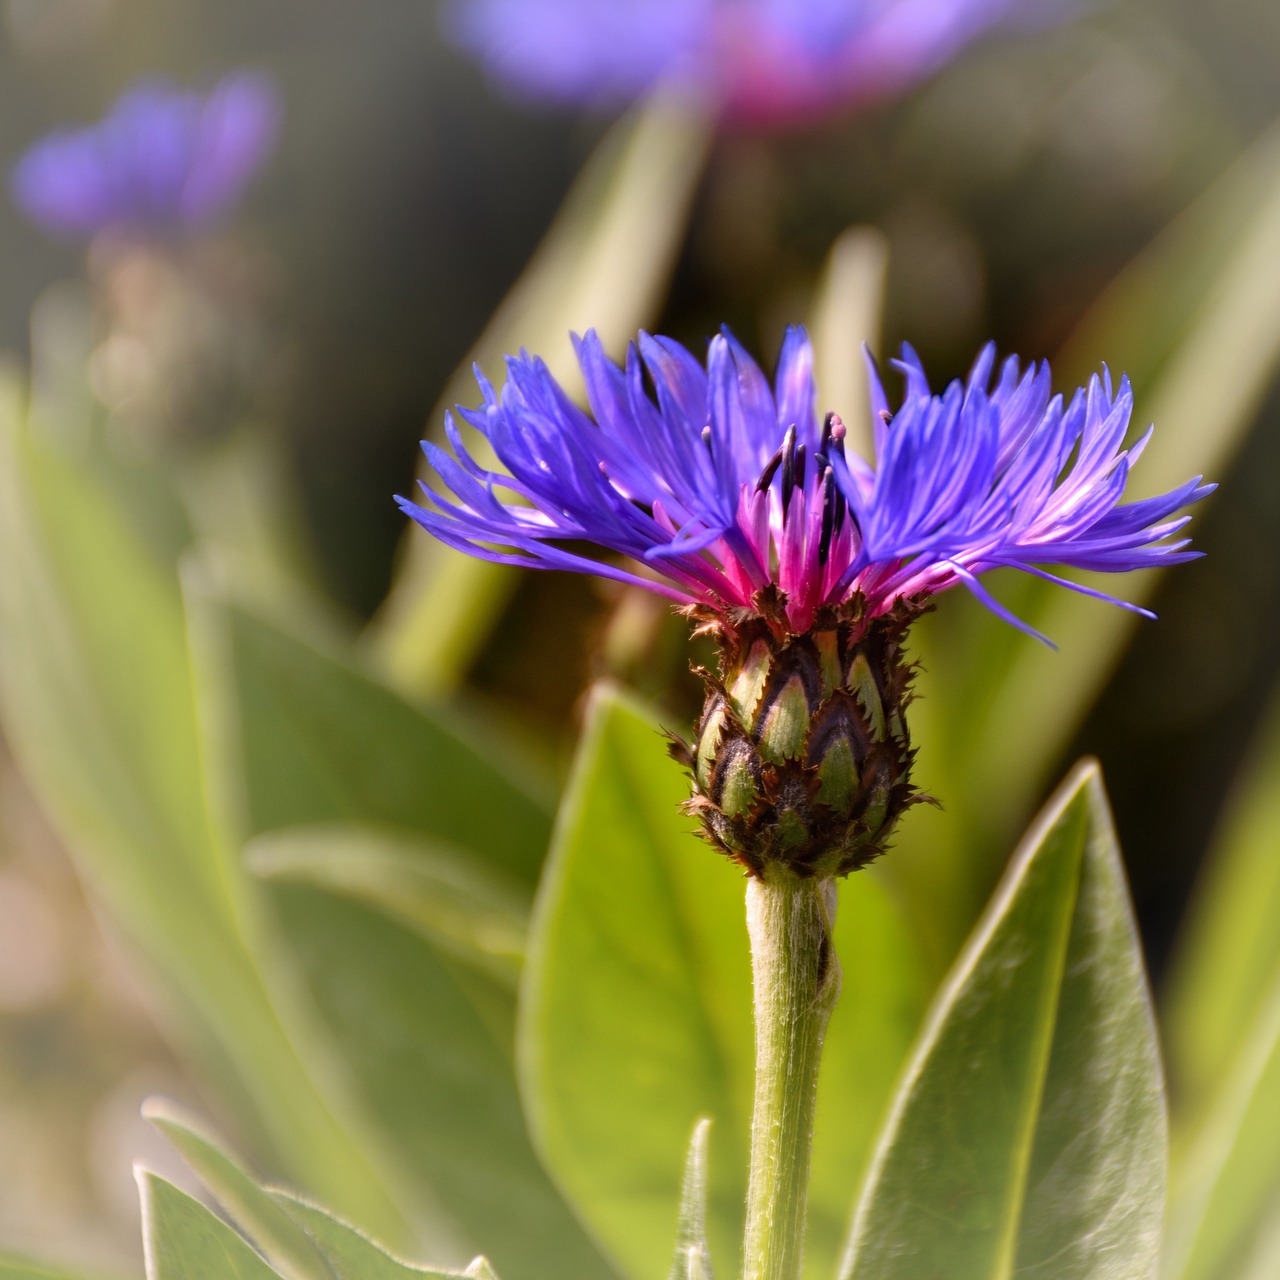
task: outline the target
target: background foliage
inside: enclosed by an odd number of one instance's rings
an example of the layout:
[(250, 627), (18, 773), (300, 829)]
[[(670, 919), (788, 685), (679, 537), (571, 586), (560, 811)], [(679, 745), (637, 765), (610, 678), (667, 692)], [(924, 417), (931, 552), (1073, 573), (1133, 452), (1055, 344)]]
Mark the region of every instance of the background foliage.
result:
[[(736, 1254), (748, 1091), (748, 996), (737, 879), (690, 837), (656, 728), (688, 721), (695, 701), (682, 626), (652, 602), (568, 576), (494, 573), (415, 544), (386, 607), (400, 526), (387, 495), (409, 485), (416, 438), (458, 391), (457, 365), (522, 343), (563, 362), (567, 328), (597, 323), (616, 345), (643, 323), (695, 344), (722, 319), (765, 354), (788, 319), (810, 319), (829, 400), (854, 421), (856, 340), (911, 338), (939, 376), (961, 372), (982, 339), (1054, 362), (1060, 388), (1105, 360), (1128, 371), (1158, 437), (1138, 476), (1147, 492), (1200, 470), (1224, 482), (1195, 529), (1207, 560), (1140, 589), (1163, 616), (1156, 626), (1011, 581), (995, 589), (1063, 645), (1053, 656), (950, 597), (921, 630), (920, 780), (946, 807), (911, 814), (891, 858), (844, 889), (840, 923), (846, 980), (820, 1099), (811, 1274), (873, 1276), (897, 1229), (881, 1209), (902, 1169), (880, 1160), (851, 1253), (843, 1237), (893, 1087), (929, 1005), (979, 918), (990, 945), (1021, 930), (1063, 942), (1032, 990), (1006, 993), (1041, 1030), (1021, 1068), (1030, 1096), (1063, 1080), (1053, 1027), (1106, 1001), (1146, 1076), (1091, 1082), (1135, 1107), (1134, 1158), (1159, 1164), (1165, 1133), (1145, 1099), (1157, 1076), (1129, 916), (1087, 909), (1100, 879), (1116, 886), (1116, 844), (1096, 777), (1080, 775), (992, 915), (981, 915), (1021, 832), (1074, 757), (1101, 758), (1159, 998), (1173, 1100), (1170, 1277), (1275, 1274), (1280, 983), (1276, 664), (1280, 590), (1275, 373), (1280, 343), (1279, 17), (1264, 3), (1118, 3), (1053, 32), (987, 43), (899, 105), (797, 137), (719, 136), (659, 104), (624, 121), (518, 112), (440, 42), (431, 5), (384, 0), (366, 6), (7, 0), (0, 46), (0, 162), (55, 122), (94, 116), (130, 77), (157, 68), (189, 80), (246, 61), (279, 77), (288, 109), (281, 156), (219, 248), (256, 327), (252, 394), (219, 401), (213, 420), (149, 422), (112, 393), (102, 353), (121, 321), (111, 259), (53, 245), (0, 209), (0, 342), (13, 352), (0, 399), (0, 1140), (0, 1241), (90, 1276), (140, 1273), (132, 1159), (187, 1178), (135, 1113), (145, 1093), (175, 1094), (206, 1120), (156, 1110), (157, 1122), (282, 1276), (412, 1274), (327, 1217), (232, 1170), (201, 1135), (212, 1124), (258, 1173), (321, 1200), (395, 1249), (462, 1268), (483, 1248), (503, 1277), (658, 1275), (669, 1260), (686, 1140), (699, 1115), (714, 1114), (705, 1166), (709, 1249), (726, 1275)], [(237, 1275), (269, 1274), (237, 1234), (162, 1179), (143, 1180), (157, 1256), (190, 1233)], [(1129, 959), (1131, 984), (1114, 993), (1070, 990), (1065, 956), (1092, 945)], [(988, 1038), (963, 984), (959, 969), (930, 1023), (934, 1037)], [(1013, 1112), (1008, 1146), (1033, 1171), (1054, 1140), (1051, 1106)], [(930, 1131), (938, 1062), (920, 1058), (894, 1125)], [(993, 1187), (1019, 1258), (1041, 1248)], [(1067, 891), (1036, 897), (1025, 877), (1049, 864)], [(0, 1275), (58, 1275), (14, 1261)]]

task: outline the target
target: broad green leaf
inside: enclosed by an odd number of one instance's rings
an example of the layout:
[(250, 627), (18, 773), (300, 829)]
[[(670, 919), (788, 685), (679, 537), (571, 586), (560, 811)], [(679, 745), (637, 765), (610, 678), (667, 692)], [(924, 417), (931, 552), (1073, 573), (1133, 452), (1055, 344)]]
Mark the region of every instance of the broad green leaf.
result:
[(482, 855), (485, 869), (531, 886), (536, 882), (550, 830), (550, 814), (536, 794), (533, 781), (496, 762), (502, 758), (494, 743), (481, 743), (437, 713), (416, 707), (337, 653), (323, 648), (225, 598), (198, 570), (187, 578), (188, 597), (203, 652), (201, 694), (228, 718), (220, 744), (222, 787), (238, 805), (244, 836), (295, 826), (327, 822), (372, 824), (419, 835)]
[(241, 1231), (286, 1280), (333, 1280), (332, 1272), (303, 1230), (250, 1175), (205, 1132), (199, 1122), (174, 1103), (154, 1097), (143, 1104), (143, 1115), (165, 1135), (237, 1224)]
[(270, 1193), (282, 1209), (306, 1234), (330, 1265), (335, 1280), (453, 1280), (458, 1277), (470, 1277), (474, 1280), (498, 1280), (483, 1258), (478, 1258), (464, 1271), (444, 1271), (420, 1266), (396, 1257), (359, 1231), (322, 1208), (280, 1191)]
[(841, 1280), (1015, 1280), (1146, 1280), (1155, 1273), (1159, 1255), (1167, 1143), (1159, 1059), (1140, 951), (1104, 792), (1096, 766), (1084, 765), (1067, 780), (1029, 835), (938, 998), (901, 1084), (858, 1206)]
[(312, 885), (335, 895), (350, 897), (382, 910), (463, 962), (477, 966), (513, 990), (524, 953), (531, 896), (523, 885), (489, 871), (475, 855), (446, 845), (372, 827), (337, 824), (280, 829), (256, 838), (245, 852), (248, 868), (263, 879)]
[(1280, 791), (1280, 702), (1276, 702), (1265, 719), (1261, 739), (1224, 810), (1225, 824), (1214, 840), (1181, 935), (1164, 1010), (1171, 1075), (1179, 1104), (1174, 1120), (1202, 1119), (1203, 1104), (1228, 1076), (1244, 1045), (1265, 1010), (1268, 996), (1280, 979)]
[[(516, 1091), (513, 1061), (513, 999), (510, 970), (500, 980), (425, 934), (415, 920), (412, 931), (357, 901), (276, 878), (263, 883), (296, 976), (289, 988), (303, 991), (329, 1033), (321, 1057), (340, 1056), (346, 1082), (377, 1125), (377, 1145), (397, 1167), (397, 1183), (429, 1219), (433, 1258), (454, 1266), (486, 1248), (510, 1280), (569, 1266), (583, 1278), (602, 1274), (605, 1267), (545, 1175), (530, 1146)], [(211, 768), (225, 793), (239, 796), (244, 832), (286, 839), (293, 824), (368, 823), (416, 854), (434, 845), (438, 874), (445, 874), (442, 856), (476, 861), (472, 885), (504, 884), (496, 914), (527, 893), (544, 855), (549, 816), (526, 787), (462, 734), (344, 661), (222, 597), (208, 581), (191, 574), (187, 591), (201, 640), (200, 689), (213, 717), (232, 709), (216, 741), (218, 761)]]
[(394, 1239), (405, 1227), (391, 1190), (362, 1148), (358, 1123), (317, 1079), (285, 1030), (258, 964), (256, 923), (241, 874), (206, 792), (186, 633), (176, 581), (164, 565), (153, 560), (83, 457), (33, 439), (24, 424), (20, 388), (11, 381), (0, 387), (0, 562), (0, 714), (15, 756), (97, 896), (147, 964), (166, 1001), (169, 1026), (201, 1073), (213, 1074), (256, 1132), (268, 1139), (276, 1160), (311, 1188)]
[(241, 1236), (198, 1201), (156, 1175), (140, 1170), (138, 1176), (142, 1205), (147, 1280), (235, 1280), (281, 1280), (280, 1274), (271, 1268)]
[[(272, 900), (301, 979), (344, 1051), (344, 1066), (379, 1123), (402, 1168), (402, 1184), (417, 1189), (419, 1199), (437, 1206), (452, 1235), (432, 1237), (430, 1257), (457, 1268), (483, 1248), (508, 1280), (533, 1280), (560, 1273), (587, 1280), (607, 1276), (608, 1269), (581, 1231), (534, 1156), (516, 1091), (512, 1055), (513, 994), (459, 963), (380, 911), (306, 886), (282, 883), (272, 886)], [(488, 981), (488, 991), (477, 991), (474, 984)]]
[(695, 1125), (687, 1156), (681, 1191), (675, 1251), (668, 1280), (712, 1280), (713, 1275), (707, 1236), (707, 1141), (712, 1122), (709, 1118), (702, 1118)]
[[(658, 311), (682, 239), (687, 215), (711, 135), (711, 122), (692, 109), (692, 104), (658, 96), (618, 124), (584, 168), (528, 267), (447, 386), (431, 420), (430, 431), (439, 433), (446, 410), (478, 399), (471, 367), (477, 364), (497, 378), (502, 357), (523, 347), (539, 353), (571, 395), (581, 385), (568, 335), (594, 327), (609, 350), (617, 351)], [(451, 551), (412, 525), (406, 532), (401, 561), (392, 590), (368, 634), (375, 653), (397, 684), (416, 692), (440, 692), (456, 684), (511, 592), (515, 572)]]
[(1235, 1057), (1192, 1142), (1182, 1143), (1174, 1173), (1174, 1190), (1164, 1273), (1167, 1280), (1224, 1280), (1248, 1274), (1248, 1268), (1277, 1255), (1276, 1225), (1280, 1208), (1280, 1010), (1280, 979), (1278, 975), (1250, 1034)]
[[(679, 1205), (682, 1150), (698, 1116), (714, 1117), (718, 1142), (708, 1173), (708, 1233), (712, 1256), (732, 1260), (740, 1254), (754, 1055), (743, 874), (695, 837), (679, 806), (688, 795), (688, 781), (666, 754), (656, 719), (604, 687), (596, 693), (537, 902), (521, 1001), (520, 1064), (526, 1107), (544, 1158), (593, 1231), (630, 1276), (658, 1275), (668, 1266), (670, 1233)], [(918, 953), (877, 880), (863, 873), (844, 886), (835, 937), (845, 976), (845, 992), (831, 1024), (819, 1096), (812, 1199), (812, 1273), (830, 1275), (847, 1210), (886, 1099), (928, 997)]]

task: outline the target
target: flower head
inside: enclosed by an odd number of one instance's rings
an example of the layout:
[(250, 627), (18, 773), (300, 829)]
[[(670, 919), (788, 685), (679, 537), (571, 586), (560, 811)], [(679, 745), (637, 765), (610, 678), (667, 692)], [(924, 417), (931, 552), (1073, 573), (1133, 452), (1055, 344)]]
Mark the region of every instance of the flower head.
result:
[[(838, 417), (816, 415), (811, 348), (801, 329), (786, 334), (773, 386), (727, 330), (711, 340), (706, 367), (672, 340), (642, 334), (621, 367), (609, 361), (594, 333), (576, 341), (591, 414), (575, 406), (542, 362), (523, 353), (510, 361), (502, 393), (480, 378), (485, 403), (461, 416), (484, 437), (503, 470), (490, 470), (469, 453), (452, 416), (445, 421), (453, 452), (423, 444), (442, 489), (401, 507), (445, 543), (490, 560), (591, 573), (635, 583), (681, 602), (720, 643), (719, 672), (704, 674), (708, 695), (692, 742), (675, 747), (692, 774), (695, 812), (709, 841), (755, 875), (845, 875), (883, 852), (898, 817), (917, 800), (906, 716), (912, 672), (902, 649), (907, 626), (938, 592), (962, 584), (999, 615), (1030, 631), (995, 601), (978, 579), (987, 569), (1014, 567), (1109, 600), (1114, 597), (1067, 582), (1043, 566), (1119, 571), (1188, 559), (1181, 508), (1210, 492), (1197, 478), (1162, 496), (1122, 503), (1128, 474), (1151, 433), (1125, 448), (1133, 399), (1126, 379), (1116, 388), (1106, 370), (1068, 400), (1051, 393), (1048, 366), (1007, 360), (997, 370), (993, 346), (982, 351), (967, 380), (935, 394), (910, 347), (896, 363), (906, 382), (895, 410), (871, 366), (876, 464), (857, 456)], [(625, 555), (631, 568), (600, 556)]]
[[(772, 616), (794, 635), (857, 598), (870, 617), (962, 584), (997, 613), (1020, 626), (978, 582), (985, 570), (1008, 566), (1063, 582), (1045, 566), (1120, 571), (1182, 561), (1194, 555), (1176, 535), (1189, 518), (1177, 512), (1212, 489), (1195, 479), (1160, 497), (1122, 503), (1128, 475), (1151, 433), (1125, 449), (1133, 402), (1127, 378), (1116, 387), (1106, 370), (1068, 400), (1051, 392), (1048, 365), (1006, 360), (996, 371), (994, 346), (983, 350), (968, 378), (935, 395), (910, 347), (894, 365), (906, 377), (902, 402), (893, 410), (874, 365), (871, 370), (876, 465), (847, 450), (845, 427), (837, 417), (816, 415), (811, 348), (802, 328), (788, 329), (773, 385), (727, 329), (710, 342), (706, 367), (671, 339), (642, 334), (621, 367), (609, 360), (594, 332), (575, 342), (592, 414), (575, 406), (541, 361), (524, 353), (508, 360), (508, 383), (500, 394), (481, 375), (482, 407), (458, 412), (487, 440), (503, 470), (489, 470), (472, 458), (451, 415), (445, 423), (454, 453), (424, 442), (429, 463), (452, 497), (424, 486), (425, 504), (398, 499), (405, 512), (448, 544), (490, 560), (591, 573), (633, 582), (711, 615), (743, 611)], [(601, 549), (639, 563), (629, 567), (598, 558)]]
[(531, 96), (573, 101), (617, 101), (637, 97), (664, 80), (677, 80), (705, 94), (733, 119), (760, 122), (802, 119), (894, 95), (932, 72), (982, 32), (1018, 10), (1044, 6), (1047, 0), (609, 0), (453, 0), (447, 19), (456, 39), (480, 58), (499, 81)]
[(207, 96), (181, 91), (162, 81), (141, 82), (124, 94), (102, 120), (88, 126), (58, 130), (33, 146), (18, 162), (11, 175), (11, 193), (20, 210), (49, 233), (71, 237), (89, 236), (107, 227), (122, 225), (155, 229), (201, 226), (230, 211), (274, 147), (279, 121), (279, 96), (272, 82), (257, 74), (235, 73), (222, 80)]

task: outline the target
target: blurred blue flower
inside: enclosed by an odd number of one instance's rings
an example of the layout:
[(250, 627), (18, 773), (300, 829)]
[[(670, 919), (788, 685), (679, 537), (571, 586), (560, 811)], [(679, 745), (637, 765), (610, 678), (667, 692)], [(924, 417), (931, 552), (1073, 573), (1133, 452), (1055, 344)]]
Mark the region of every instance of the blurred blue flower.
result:
[[(573, 404), (542, 361), (523, 353), (508, 360), (508, 381), (500, 394), (477, 372), (484, 404), (459, 413), (490, 445), (504, 471), (485, 469), (468, 453), (452, 414), (445, 419), (452, 453), (426, 441), (422, 446), (443, 490), (423, 486), (424, 504), (397, 499), (404, 511), (446, 544), (491, 561), (590, 573), (630, 582), (712, 612), (768, 610), (796, 634), (809, 630), (819, 612), (860, 597), (873, 617), (961, 583), (1000, 616), (1030, 631), (992, 598), (977, 578), (988, 569), (1011, 566), (1117, 604), (1123, 601), (1057, 577), (1044, 564), (1115, 572), (1183, 561), (1196, 556), (1176, 534), (1190, 517), (1176, 513), (1213, 490), (1197, 478), (1162, 496), (1122, 504), (1129, 473), (1151, 433), (1124, 449), (1133, 403), (1127, 379), (1114, 388), (1106, 370), (1068, 400), (1051, 393), (1048, 365), (1007, 359), (996, 374), (994, 346), (984, 349), (968, 378), (935, 395), (910, 347), (894, 365), (905, 375), (905, 394), (894, 411), (872, 367), (876, 466), (846, 449), (844, 425), (834, 416), (816, 417), (812, 350), (802, 328), (787, 332), (773, 386), (727, 329), (711, 340), (706, 367), (671, 339), (641, 334), (622, 368), (608, 359), (593, 331), (575, 342), (593, 418)], [(647, 572), (600, 560), (581, 542), (637, 560)]]
[(233, 208), (276, 144), (281, 107), (275, 83), (260, 74), (238, 72), (226, 77), (207, 95), (181, 91), (164, 81), (143, 81), (124, 94), (102, 120), (85, 127), (56, 130), (23, 154), (10, 175), (11, 197), (28, 218), (51, 234), (72, 237), (89, 236), (106, 227), (124, 225), (154, 230), (203, 226)]
[(768, 123), (809, 118), (893, 95), (937, 69), (983, 31), (1011, 16), (1044, 14), (1056, 0), (562, 0), (450, 0), (445, 22), (454, 39), (481, 59), (496, 80), (530, 96), (581, 102), (630, 100), (664, 81), (680, 82), (703, 93), (730, 118), (744, 122)]

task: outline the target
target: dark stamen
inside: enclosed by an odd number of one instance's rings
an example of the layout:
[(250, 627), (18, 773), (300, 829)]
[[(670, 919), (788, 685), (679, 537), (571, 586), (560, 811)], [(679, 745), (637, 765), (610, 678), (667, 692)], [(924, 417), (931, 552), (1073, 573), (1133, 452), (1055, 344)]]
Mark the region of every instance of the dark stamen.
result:
[(824, 465), (821, 483), (821, 493), (823, 510), (819, 548), (819, 563), (825, 565), (828, 559), (836, 521), (836, 503), (842, 500), (834, 482), (832, 468)]
[(756, 485), (756, 492), (762, 492), (767, 490), (783, 460), (783, 449), (779, 448), (765, 466)]
[(806, 447), (802, 444), (797, 447), (795, 454), (795, 462), (794, 466), (796, 487), (804, 488), (806, 472)]
[(709, 424), (703, 428), (701, 435), (701, 440), (710, 453), (712, 446), (712, 432), (711, 427)]
[(782, 448), (782, 509), (784, 520), (790, 504), (790, 500), (796, 484), (796, 428), (794, 424), (787, 429)]

